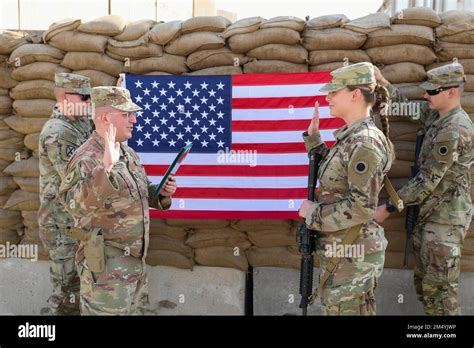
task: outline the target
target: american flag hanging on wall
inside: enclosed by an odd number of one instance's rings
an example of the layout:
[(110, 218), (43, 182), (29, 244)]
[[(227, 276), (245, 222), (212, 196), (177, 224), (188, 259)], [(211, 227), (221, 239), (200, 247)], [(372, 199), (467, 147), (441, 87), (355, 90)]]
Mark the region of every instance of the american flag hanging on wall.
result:
[(125, 75), (124, 85), (131, 93), (133, 101), (144, 109), (138, 115), (132, 138), (127, 142), (139, 155), (149, 178), (154, 183), (159, 183), (167, 168), (182, 147), (192, 142), (194, 146), (178, 171), (176, 178), (178, 187), (171, 209), (167, 212), (151, 210), (150, 217), (171, 218), (218, 219), (298, 219), (297, 209), (307, 193), (308, 157), (300, 134), (308, 128), (316, 99), (320, 105), (320, 133), (330, 147), (334, 142), (333, 131), (345, 124), (342, 120), (331, 117), (324, 94), (318, 90), (331, 79), (329, 73), (323, 72), (306, 73), (226, 75), (218, 76), (171, 76)]

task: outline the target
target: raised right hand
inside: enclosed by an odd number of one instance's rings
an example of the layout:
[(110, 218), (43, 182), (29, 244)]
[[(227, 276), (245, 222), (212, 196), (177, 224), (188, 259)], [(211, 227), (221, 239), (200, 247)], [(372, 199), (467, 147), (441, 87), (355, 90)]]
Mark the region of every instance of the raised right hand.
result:
[(120, 143), (115, 141), (116, 135), (116, 129), (114, 125), (110, 124), (108, 131), (105, 132), (105, 144), (103, 162), (106, 169), (109, 173), (115, 163), (118, 162), (120, 155)]
[(314, 110), (311, 122), (308, 128), (308, 135), (312, 136), (314, 135), (318, 132), (319, 128), (319, 103), (320, 102), (316, 101)]

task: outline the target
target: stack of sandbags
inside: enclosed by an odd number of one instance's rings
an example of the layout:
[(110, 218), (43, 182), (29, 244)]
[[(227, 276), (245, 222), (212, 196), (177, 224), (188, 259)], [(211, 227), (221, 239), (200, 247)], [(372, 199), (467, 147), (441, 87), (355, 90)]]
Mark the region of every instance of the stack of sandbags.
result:
[(361, 48), (367, 38), (367, 34), (363, 32), (359, 32), (346, 28), (342, 28), (341, 26), (349, 23), (349, 19), (344, 15), (327, 15), (314, 18), (308, 21), (302, 34), (303, 40), (303, 45), (309, 52), (309, 71), (331, 71), (341, 67), (345, 64), (362, 62), (366, 61), (370, 62), (370, 58)]
[(437, 55), (441, 65), (453, 60), (457, 59), (464, 67), (467, 79), (465, 87), (465, 92), (461, 101), (463, 107), (470, 115), (472, 120), (474, 115), (474, 22), (474, 12), (468, 11), (456, 11), (449, 11), (439, 14), (443, 24), (436, 28), (437, 44)]
[(194, 262), (193, 259), (193, 249), (185, 243), (188, 233), (191, 229), (188, 227), (182, 227), (169, 225), (162, 219), (152, 219), (150, 226), (150, 234), (149, 245), (146, 259), (146, 263), (153, 266), (160, 265), (170, 266), (183, 269), (193, 269)]
[(56, 24), (50, 27), (45, 35), (45, 42), (63, 51), (67, 52), (61, 62), (61, 66), (70, 70), (74, 73), (80, 74), (89, 77), (93, 86), (104, 85), (115, 85), (117, 77), (123, 70), (123, 62), (109, 57), (105, 52), (107, 45), (109, 39), (124, 32), (126, 22), (123, 18), (113, 15), (108, 15), (82, 24), (79, 20), (73, 20), (65, 21), (59, 29)]
[[(220, 36), (227, 40), (227, 45), (234, 55), (234, 69), (236, 73), (242, 73), (239, 66), (243, 66), (244, 73), (269, 73), (292, 72), (303, 72), (308, 71), (307, 64), (307, 52), (301, 45), (300, 33), (304, 27), (304, 21), (298, 18), (289, 16), (281, 16), (266, 20), (260, 17), (255, 17), (247, 18), (237, 21), (228, 27)], [(244, 54), (248, 57), (241, 59)]]

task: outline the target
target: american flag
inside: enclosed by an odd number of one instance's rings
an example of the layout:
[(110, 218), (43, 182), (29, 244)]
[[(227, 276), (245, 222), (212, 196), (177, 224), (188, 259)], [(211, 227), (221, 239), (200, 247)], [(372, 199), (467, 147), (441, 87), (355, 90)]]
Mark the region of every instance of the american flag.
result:
[(149, 178), (154, 183), (159, 183), (167, 168), (181, 148), (192, 142), (193, 147), (178, 171), (176, 178), (178, 188), (169, 212), (151, 210), (150, 216), (162, 218), (225, 219), (296, 219), (301, 201), (307, 198), (308, 157), (300, 134), (308, 128), (316, 99), (320, 106), (320, 131), (323, 139), (330, 147), (334, 142), (333, 131), (345, 124), (342, 120), (331, 117), (325, 95), (318, 90), (331, 79), (329, 73), (323, 72), (307, 73), (223, 75), (219, 76), (173, 76), (125, 75), (124, 86), (129, 89), (134, 102), (144, 108), (138, 115), (132, 138), (127, 142), (139, 155)]

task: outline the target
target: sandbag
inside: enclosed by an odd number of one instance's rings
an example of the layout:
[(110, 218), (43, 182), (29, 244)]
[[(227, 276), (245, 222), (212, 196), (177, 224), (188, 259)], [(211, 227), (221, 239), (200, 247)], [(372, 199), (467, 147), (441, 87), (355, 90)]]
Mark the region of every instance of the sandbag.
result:
[(12, 244), (18, 244), (20, 241), (20, 237), (15, 230), (11, 230), (2, 228), (0, 228), (0, 244), (6, 245), (7, 243)]
[(217, 67), (202, 69), (187, 73), (182, 74), (184, 75), (227, 75), (242, 74), (243, 72), (241, 67), (239, 66), (219, 66), (221, 67)]
[(14, 177), (13, 178), (14, 182), (19, 186), (22, 191), (26, 192), (39, 193), (39, 177), (24, 177), (16, 176)]
[(150, 42), (161, 45), (165, 45), (176, 38), (177, 38), (180, 32), (183, 21), (178, 20), (168, 22), (156, 24), (156, 25), (152, 27), (149, 33), (149, 38)]
[(246, 253), (249, 264), (253, 267), (281, 267), (286, 268), (299, 269), (301, 261), (301, 256), (295, 254), (289, 251), (288, 247), (279, 247), (265, 248), (251, 247)]
[[(310, 72), (329, 71), (332, 71), (339, 68), (343, 67), (346, 64), (343, 62), (332, 62), (334, 63), (329, 63), (314, 65), (310, 66), (309, 69)], [(349, 62), (349, 64), (353, 64), (353, 62)]]
[(308, 64), (298, 64), (281, 61), (275, 60), (260, 60), (258, 61), (252, 61), (244, 65), (243, 69), (244, 73), (249, 74), (272, 73), (281, 73), (304, 72), (308, 72)]
[(228, 19), (222, 16), (197, 16), (186, 20), (182, 24), (181, 30), (180, 32), (182, 35), (188, 33), (201, 31), (214, 32), (221, 32), (225, 30), (232, 22)]
[(0, 160), (9, 161), (7, 162), (12, 162), (18, 159), (25, 159), (29, 157), (29, 154), (27, 149), (25, 149), (23, 144), (19, 145), (15, 144), (16, 145), (2, 145), (0, 149)]
[(182, 241), (161, 235), (152, 235), (150, 237), (149, 250), (167, 250), (176, 252), (181, 254), (189, 258), (192, 258), (194, 253), (192, 248), (188, 246)]
[(50, 40), (49, 44), (52, 46), (64, 51), (89, 52), (96, 52), (103, 53), (107, 44), (108, 37), (101, 35), (90, 34), (74, 31), (65, 31), (56, 35)]
[(63, 61), (62, 61), (61, 65), (72, 70), (87, 70), (93, 68), (97, 70), (101, 71), (113, 76), (118, 76), (123, 70), (123, 63), (119, 61), (113, 59), (104, 54), (97, 53), (93, 52), (68, 52), (65, 56)]
[(108, 39), (108, 46), (119, 48), (133, 48), (148, 44), (149, 42), (149, 36), (147, 35), (143, 35), (143, 36), (135, 40), (129, 41), (121, 41), (115, 40), (111, 38)]
[[(474, 74), (474, 59), (459, 59), (458, 62), (459, 63), (463, 66), (465, 74)], [(426, 66), (426, 71), (436, 68), (450, 63), (444, 62), (437, 62)]]
[(470, 92), (465, 92), (461, 97), (461, 106), (465, 109), (474, 110), (474, 93)]
[(413, 7), (404, 9), (396, 13), (392, 17), (392, 22), (395, 24), (400, 24), (421, 25), (433, 28), (441, 24), (441, 20), (437, 13), (432, 9), (428, 7)]
[(472, 45), (466, 44), (462, 44), (446, 42), (439, 41), (436, 46), (437, 48), (437, 54), (439, 61), (444, 62), (450, 61), (454, 58), (463, 59), (470, 59), (474, 58), (474, 50)]
[(189, 228), (177, 227), (173, 227), (168, 225), (161, 219), (151, 219), (150, 226), (150, 235), (162, 235), (179, 240), (184, 241), (188, 233)]
[(258, 47), (251, 50), (246, 53), (246, 56), (260, 60), (276, 60), (288, 62), (298, 64), (306, 64), (308, 60), (308, 53), (305, 48), (300, 45), (293, 45), (271, 44)]
[(127, 59), (134, 60), (152, 57), (161, 57), (163, 54), (163, 47), (155, 44), (149, 43), (141, 46), (126, 48), (116, 47), (109, 45), (107, 47), (107, 55), (117, 60), (124, 61)]
[(453, 10), (451, 11), (447, 11), (440, 14), (440, 17), (442, 21), (442, 25), (438, 26), (436, 29), (436, 35), (439, 37), (443, 37), (453, 35), (464, 32), (474, 30), (474, 12), (470, 11), (460, 10)]
[(474, 255), (474, 238), (466, 238), (464, 241), (461, 252), (461, 255)]
[(226, 247), (218, 246), (216, 247), (199, 248), (195, 249), (195, 254), (194, 259), (196, 263), (204, 266), (223, 267), (233, 268), (238, 269), (242, 271), (248, 271), (248, 264), (246, 256), (244, 251), (237, 252), (231, 247)]
[(468, 92), (474, 92), (474, 75), (472, 74), (467, 74), (466, 76), (465, 91)]
[(17, 100), (32, 99), (55, 99), (55, 95), (54, 90), (55, 85), (54, 82), (47, 80), (31, 80), (21, 82), (15, 87), (11, 90), (10, 95), (13, 99)]
[(4, 171), (4, 173), (10, 175), (14, 176), (33, 177), (39, 177), (40, 173), (39, 172), (39, 162), (35, 157), (31, 157), (25, 160), (15, 161), (7, 167)]
[(8, 117), (4, 119), (5, 123), (11, 128), (16, 131), (23, 134), (30, 134), (40, 132), (43, 126), (48, 120), (50, 118), (37, 118), (33, 119), (27, 118), (27, 119), (14, 115)]
[(208, 220), (186, 219), (165, 219), (165, 223), (169, 226), (186, 228), (199, 229), (218, 229), (227, 227), (231, 224), (229, 220)]
[(267, 230), (259, 231), (248, 231), (247, 234), (250, 241), (256, 246), (262, 248), (276, 247), (297, 245), (296, 238), (296, 228), (292, 228), (286, 232), (282, 231)]
[(8, 145), (21, 144), (23, 140), (24, 136), (24, 135), (13, 130), (7, 129), (3, 129), (5, 130), (0, 130), (0, 146), (4, 145)]
[(13, 108), (16, 114), (24, 117), (39, 118), (43, 118), (50, 117), (53, 109), (56, 103), (56, 100), (46, 99), (35, 99), (33, 100), (17, 100), (13, 102)]
[(228, 45), (231, 50), (236, 53), (245, 53), (257, 47), (270, 44), (279, 44), (294, 45), (301, 42), (299, 32), (291, 29), (283, 28), (267, 28), (265, 29), (261, 29), (254, 32), (242, 34), (238, 34), (231, 36), (228, 40)]
[(154, 25), (158, 24), (158, 22), (154, 20), (148, 19), (141, 19), (143, 20), (138, 20), (127, 24), (125, 28), (121, 34), (114, 36), (114, 39), (120, 41), (130, 41), (135, 40), (139, 38), (149, 31)]
[(474, 30), (463, 32), (456, 34), (442, 37), (440, 40), (441, 41), (453, 43), (470, 44), (474, 44)]
[(124, 31), (126, 24), (126, 20), (120, 16), (114, 15), (107, 15), (85, 23), (82, 23), (76, 30), (87, 33), (95, 34), (99, 34), (109, 36), (114, 36), (118, 35)]
[(193, 248), (201, 248), (217, 246), (224, 246), (233, 248), (237, 247), (242, 250), (248, 249), (251, 245), (245, 233), (235, 230), (231, 228), (226, 228), (222, 229), (200, 229), (189, 233), (185, 243)]
[(20, 31), (4, 30), (0, 30), (0, 55), (8, 55), (16, 49), (22, 45), (28, 43), (28, 35), (26, 32)]
[(255, 231), (263, 231), (268, 230), (288, 232), (291, 227), (291, 220), (231, 220), (230, 225), (233, 229), (244, 232)]
[(300, 32), (304, 29), (305, 21), (299, 18), (292, 16), (279, 16), (266, 20), (265, 19), (259, 28), (286, 28), (294, 30)]
[(89, 78), (92, 87), (101, 86), (116, 86), (117, 80), (117, 78), (106, 73), (100, 71), (94, 70), (79, 70), (77, 71), (73, 71), (74, 74), (77, 74), (85, 76)]
[(244, 34), (253, 32), (258, 30), (263, 22), (266, 21), (261, 17), (248, 17), (250, 18), (245, 18), (237, 21), (232, 24), (226, 28), (226, 30), (221, 33), (220, 36), (225, 39), (237, 34)]
[(402, 178), (411, 177), (411, 166), (415, 163), (412, 161), (407, 161), (399, 159), (396, 159), (393, 163), (391, 168), (388, 173), (388, 177), (391, 178)]
[(380, 12), (374, 13), (364, 16), (343, 24), (340, 27), (348, 29), (358, 32), (363, 33), (369, 33), (381, 29), (385, 28), (389, 28), (391, 20), (389, 15), (387, 13)]
[(427, 46), (431, 46), (435, 41), (433, 29), (425, 26), (413, 25), (395, 24), (388, 28), (375, 31), (368, 34), (368, 38), (364, 45), (364, 48), (368, 48), (404, 44), (414, 44)]
[(346, 60), (354, 63), (365, 62), (371, 62), (370, 57), (362, 50), (318, 50), (309, 52), (309, 65), (317, 65), (336, 62), (343, 62)]
[(389, 251), (400, 252), (404, 252), (405, 246), (406, 235), (404, 227), (398, 231), (385, 231), (385, 236), (388, 242), (387, 250)]
[(177, 56), (168, 54), (164, 54), (160, 57), (154, 57), (131, 61), (124, 68), (125, 72), (136, 74), (141, 74), (153, 71), (162, 71), (177, 75), (187, 71), (187, 68), (185, 64), (185, 57)]
[(0, 87), (7, 89), (13, 88), (18, 82), (13, 79), (12, 76), (12, 71), (6, 68), (2, 67), (0, 67)]
[(72, 70), (63, 67), (58, 64), (46, 62), (36, 62), (14, 69), (11, 74), (12, 78), (18, 81), (41, 80), (45, 80), (54, 81), (55, 73), (68, 73)]
[(60, 63), (64, 56), (64, 52), (52, 46), (45, 44), (26, 44), (19, 47), (12, 52), (9, 59), (9, 63), (16, 68), (30, 64), (36, 62), (43, 62)]
[(55, 36), (62, 32), (67, 31), (73, 31), (77, 29), (81, 24), (81, 20), (79, 19), (63, 19), (61, 20), (53, 23), (49, 26), (48, 30), (45, 31), (42, 36), (44, 42), (47, 43)]
[(393, 141), (393, 146), (394, 144), (397, 159), (413, 162), (415, 161), (415, 147), (416, 143), (414, 142), (402, 141)]
[(381, 71), (384, 77), (392, 84), (397, 83), (403, 83), (424, 81), (426, 78), (426, 73), (423, 65), (407, 62), (385, 65)]
[(223, 47), (223, 48), (208, 50), (203, 50), (195, 52), (188, 56), (186, 60), (186, 65), (192, 70), (199, 70), (213, 67), (234, 65), (235, 66), (241, 66), (250, 60), (245, 55), (233, 53), (229, 48)]
[(38, 150), (39, 142), (39, 137), (40, 133), (35, 133), (27, 135), (24, 139), (24, 143), (27, 148), (33, 151), (37, 151)]
[(9, 91), (8, 89), (0, 88), (0, 96), (7, 96), (9, 95)]
[(316, 30), (306, 30), (302, 32), (303, 41), (303, 45), (308, 51), (317, 50), (333, 50), (337, 49), (348, 50), (353, 50), (361, 48), (367, 39), (367, 35), (363, 33), (359, 33), (343, 28), (330, 28), (332, 29)]
[(14, 229), (20, 222), (21, 224), (21, 217), (20, 212), (3, 209), (0, 209), (0, 225), (2, 229)]
[(336, 28), (350, 21), (344, 14), (335, 14), (333, 15), (326, 15), (313, 18), (309, 20), (306, 24), (306, 28), (320, 30), (325, 29)]
[(419, 87), (420, 83), (418, 82), (414, 82), (416, 83), (404, 83), (394, 84), (395, 87), (399, 89), (400, 93), (405, 97), (410, 100), (422, 100), (426, 92), (425, 90)]
[(15, 182), (11, 176), (3, 176), (5, 177), (0, 177), (0, 195), (8, 195), (12, 193), (17, 189), (18, 189), (18, 185)]
[(183, 269), (188, 269), (192, 270), (194, 265), (193, 260), (188, 258), (181, 254), (172, 251), (162, 250), (149, 250), (145, 260), (147, 265), (155, 266), (160, 265), (165, 266), (169, 266), (178, 268)]
[(23, 219), (23, 223), (28, 229), (29, 230), (34, 229), (38, 229), (39, 225), (38, 224), (38, 211), (23, 211), (22, 210), (21, 215)]
[(410, 62), (425, 65), (433, 63), (436, 59), (436, 56), (432, 50), (425, 46), (409, 44), (403, 44), (399, 45), (390, 46), (369, 48), (366, 51), (374, 64), (392, 64), (404, 62)]
[(151, 71), (153, 72), (148, 72), (143, 75), (147, 75), (173, 75), (169, 73), (168, 72), (156, 71)]
[(40, 205), (39, 199), (39, 195), (37, 193), (33, 193), (25, 192), (20, 190), (16, 190), (10, 197), (3, 207), (4, 209), (20, 211), (27, 210), (38, 210)]
[(6, 114), (10, 114), (12, 111), (12, 99), (8, 96), (0, 96), (0, 114), (4, 115)]
[[(8, 200), (10, 196), (11, 195), (7, 195), (3, 196), (0, 196), (0, 207), (1, 209)], [(0, 166), (2, 161), (0, 158)]]
[(222, 47), (225, 45), (225, 41), (214, 32), (193, 32), (181, 36), (168, 43), (165, 47), (165, 52), (174, 55), (182, 56), (186, 56), (196, 51), (208, 49), (214, 49)]

